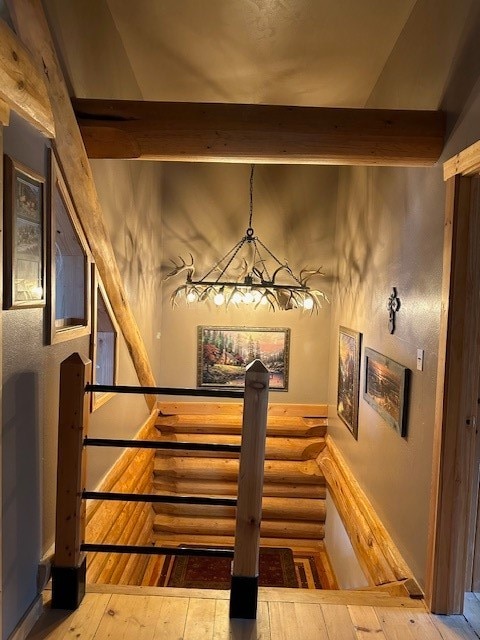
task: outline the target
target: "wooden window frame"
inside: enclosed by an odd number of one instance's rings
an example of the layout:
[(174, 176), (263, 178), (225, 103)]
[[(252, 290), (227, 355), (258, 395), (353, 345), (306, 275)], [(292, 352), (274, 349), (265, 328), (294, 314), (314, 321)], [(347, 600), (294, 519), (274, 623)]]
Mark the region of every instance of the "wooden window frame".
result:
[[(120, 329), (115, 317), (113, 310), (107, 295), (106, 290), (94, 263), (92, 266), (92, 321), (90, 343), (90, 358), (92, 362), (92, 383), (96, 384), (97, 339), (98, 311), (98, 297), (100, 293), (104, 302), (107, 313), (114, 329), (115, 337), (113, 372), (113, 384), (117, 383), (119, 364), (119, 339)], [(114, 392), (106, 392), (102, 393), (96, 392), (92, 392), (91, 397), (91, 412), (95, 411), (109, 400), (116, 395)]]
[[(91, 333), (91, 267), (93, 260), (87, 240), (77, 214), (67, 186), (55, 154), (51, 150), (50, 155), (49, 206), (50, 211), (48, 251), (47, 262), (49, 266), (47, 270), (47, 286), (49, 294), (48, 313), (48, 340), (50, 344), (54, 344), (77, 338)], [(56, 317), (56, 259), (55, 250), (56, 216), (54, 206), (54, 194), (57, 189), (85, 255), (85, 274), (84, 313), (85, 323), (60, 327)]]

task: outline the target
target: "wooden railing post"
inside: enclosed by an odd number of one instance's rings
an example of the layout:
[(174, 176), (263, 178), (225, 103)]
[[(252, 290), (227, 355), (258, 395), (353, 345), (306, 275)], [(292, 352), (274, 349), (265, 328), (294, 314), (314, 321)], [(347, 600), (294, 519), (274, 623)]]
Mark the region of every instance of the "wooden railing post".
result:
[(83, 453), (83, 439), (87, 435), (89, 411), (89, 396), (85, 392), (85, 385), (91, 382), (91, 362), (76, 352), (61, 363), (60, 381), (58, 444), (55, 554), (52, 569), (52, 608), (67, 609), (76, 609), (82, 600), (85, 592), (86, 558), (80, 547), (85, 537), (85, 502), (81, 499), (85, 481), (85, 457)]
[(255, 360), (246, 368), (242, 437), (239, 471), (234, 556), (232, 572), (230, 604), (230, 618), (240, 618), (255, 619), (257, 608), (260, 529), (262, 510), (262, 501), (269, 383), (269, 372), (260, 360)]

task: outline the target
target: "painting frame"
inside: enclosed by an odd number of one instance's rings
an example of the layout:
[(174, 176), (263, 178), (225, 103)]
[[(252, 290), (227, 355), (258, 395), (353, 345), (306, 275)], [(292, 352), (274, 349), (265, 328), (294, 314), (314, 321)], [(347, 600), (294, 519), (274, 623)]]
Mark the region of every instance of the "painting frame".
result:
[(35, 172), (25, 165), (5, 154), (4, 162), (4, 286), (3, 309), (44, 307), (46, 302), (46, 212), (45, 177)]
[[(263, 358), (265, 366), (270, 369), (270, 391), (288, 391), (289, 375), (290, 328), (282, 327), (265, 328), (261, 327), (232, 326), (228, 327), (222, 326), (201, 325), (197, 327), (197, 387), (244, 389), (244, 382), (245, 366), (254, 359), (258, 357)], [(220, 357), (224, 359), (223, 363), (219, 362)], [(212, 367), (218, 367), (214, 372)]]
[[(364, 366), (365, 374), (363, 393), (364, 400), (391, 426), (404, 438), (407, 432), (409, 391), (410, 383), (410, 369), (370, 348), (365, 348)], [(380, 374), (386, 382), (380, 382)], [(390, 388), (386, 387), (387, 383)]]
[(358, 418), (359, 412), (360, 378), (361, 350), (362, 333), (340, 326), (339, 333), (338, 374), (337, 397), (337, 414), (347, 427), (355, 439), (358, 440)]
[[(91, 299), (92, 303), (91, 318), (90, 351), (90, 357), (92, 364), (92, 384), (107, 384), (116, 385), (118, 381), (119, 369), (119, 342), (120, 328), (118, 324), (109, 299), (95, 263), (91, 264)], [(99, 349), (99, 329), (101, 324), (99, 316), (99, 302), (103, 303), (104, 311), (108, 317), (108, 321), (111, 325), (111, 340), (113, 344), (106, 354), (111, 365), (112, 375), (112, 381), (102, 382), (98, 382), (98, 366), (101, 349)], [(93, 412), (115, 396), (116, 392), (104, 392), (92, 391), (91, 396), (90, 411)]]

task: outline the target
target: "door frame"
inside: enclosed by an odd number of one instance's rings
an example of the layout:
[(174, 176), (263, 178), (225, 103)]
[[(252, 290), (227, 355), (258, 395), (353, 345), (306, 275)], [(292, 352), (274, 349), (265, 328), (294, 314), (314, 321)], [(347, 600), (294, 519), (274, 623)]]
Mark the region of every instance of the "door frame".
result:
[(457, 614), (463, 611), (469, 539), (474, 468), (472, 453), (475, 449), (478, 418), (478, 392), (480, 376), (480, 357), (472, 358), (471, 353), (480, 354), (480, 318), (471, 310), (480, 308), (480, 202), (480, 156), (480, 140), (443, 164), (446, 189), (442, 291), (433, 451), (433, 460), (426, 586), (426, 599), (431, 612), (443, 614)]

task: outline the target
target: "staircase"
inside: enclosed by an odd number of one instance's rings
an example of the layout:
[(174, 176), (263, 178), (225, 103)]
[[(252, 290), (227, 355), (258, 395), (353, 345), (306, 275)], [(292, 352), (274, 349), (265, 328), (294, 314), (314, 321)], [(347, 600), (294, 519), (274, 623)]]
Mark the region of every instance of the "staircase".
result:
[[(287, 546), (295, 549), (323, 547), (326, 490), (325, 479), (315, 460), (325, 445), (326, 422), (324, 405), (302, 405), (270, 404), (268, 416), (261, 543), (265, 546)], [(192, 494), (208, 496), (236, 496), (239, 460), (236, 454), (170, 451), (156, 453), (154, 464), (154, 492), (173, 495)], [(230, 444), (240, 444), (242, 417), (242, 405), (235, 403), (162, 403), (156, 423), (160, 440)], [(186, 543), (216, 545), (234, 544), (235, 508), (226, 506), (171, 505), (155, 504), (154, 539), (156, 543), (177, 545)]]

